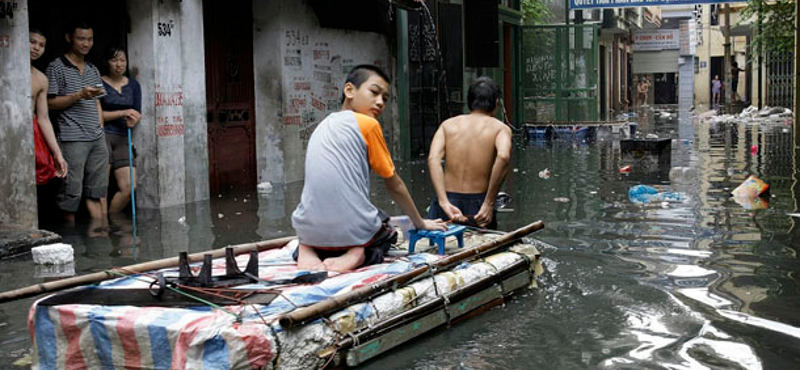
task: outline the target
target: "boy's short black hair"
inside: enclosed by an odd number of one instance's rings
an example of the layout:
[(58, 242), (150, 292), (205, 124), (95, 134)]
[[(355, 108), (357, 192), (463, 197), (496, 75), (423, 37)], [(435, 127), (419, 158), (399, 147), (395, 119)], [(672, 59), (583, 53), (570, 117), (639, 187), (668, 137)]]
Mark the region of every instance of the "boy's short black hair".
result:
[(37, 34), (41, 36), (46, 38), (46, 35), (40, 29), (35, 27), (31, 27), (30, 29), (29, 27), (29, 34)]
[[(373, 75), (378, 75), (388, 83), (392, 83), (387, 74), (380, 68), (374, 65), (366, 64), (361, 65), (358, 65), (352, 68), (346, 77), (345, 84), (349, 83), (353, 84), (356, 88), (360, 88), (361, 85)], [(345, 95), (342, 92), (342, 103), (345, 99)]]
[(497, 105), (497, 102), (500, 96), (500, 90), (496, 83), (492, 79), (487, 76), (482, 76), (475, 81), (470, 87), (468, 93), (468, 106), (471, 111), (480, 111), (490, 113), (494, 111)]

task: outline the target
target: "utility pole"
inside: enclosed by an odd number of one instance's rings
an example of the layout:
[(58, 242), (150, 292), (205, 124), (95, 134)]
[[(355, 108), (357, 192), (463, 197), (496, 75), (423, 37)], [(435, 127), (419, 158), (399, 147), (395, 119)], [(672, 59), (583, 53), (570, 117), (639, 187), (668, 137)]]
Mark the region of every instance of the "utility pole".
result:
[(725, 92), (724, 96), (725, 102), (725, 112), (729, 114), (731, 113), (732, 88), (731, 85), (731, 55), (730, 24), (730, 7), (727, 2), (724, 6), (725, 17), (724, 48), (723, 77)]
[(569, 0), (564, 0), (565, 12), (565, 25), (569, 26), (569, 8), (570, 10), (569, 4)]

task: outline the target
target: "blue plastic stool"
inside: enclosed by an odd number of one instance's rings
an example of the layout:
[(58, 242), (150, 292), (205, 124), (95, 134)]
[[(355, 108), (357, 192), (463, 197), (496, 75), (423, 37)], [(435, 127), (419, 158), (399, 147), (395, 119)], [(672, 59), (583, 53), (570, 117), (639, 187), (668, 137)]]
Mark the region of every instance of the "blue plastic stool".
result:
[(463, 236), (466, 227), (458, 225), (449, 225), (448, 230), (444, 232), (440, 231), (420, 230), (415, 229), (409, 230), (409, 253), (414, 253), (415, 246), (416, 242), (423, 238), (429, 238), (429, 245), (438, 244), (438, 252), (441, 256), (445, 254), (445, 239), (450, 236), (455, 236), (458, 241), (458, 247), (462, 249), (464, 245)]

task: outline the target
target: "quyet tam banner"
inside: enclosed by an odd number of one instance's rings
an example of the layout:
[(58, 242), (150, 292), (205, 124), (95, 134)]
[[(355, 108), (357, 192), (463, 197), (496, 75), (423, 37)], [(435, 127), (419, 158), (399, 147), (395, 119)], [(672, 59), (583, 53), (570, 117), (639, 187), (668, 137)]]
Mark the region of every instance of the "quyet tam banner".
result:
[(571, 9), (585, 9), (608, 8), (620, 8), (631, 7), (654, 6), (683, 5), (706, 4), (732, 3), (734, 2), (746, 2), (746, 0), (735, 1), (725, 0), (570, 0), (569, 5)]

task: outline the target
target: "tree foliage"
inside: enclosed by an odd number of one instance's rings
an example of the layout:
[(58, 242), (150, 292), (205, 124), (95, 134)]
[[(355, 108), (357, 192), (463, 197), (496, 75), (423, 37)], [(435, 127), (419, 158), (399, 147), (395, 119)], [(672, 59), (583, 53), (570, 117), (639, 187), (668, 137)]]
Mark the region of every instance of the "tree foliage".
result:
[(528, 25), (546, 24), (552, 16), (552, 14), (547, 5), (548, 0), (521, 0), (521, 9), (523, 13), (524, 23)]
[[(794, 38), (795, 26), (794, 22), (795, 14), (795, 0), (779, 0), (775, 1), (755, 0), (748, 0), (747, 6), (742, 12), (742, 20), (748, 20), (753, 30), (752, 46), (749, 56), (757, 56), (762, 47), (764, 55), (785, 56), (789, 56), (793, 52), (795, 39)], [(761, 33), (758, 32), (757, 25), (759, 9), (762, 9), (762, 29)]]

